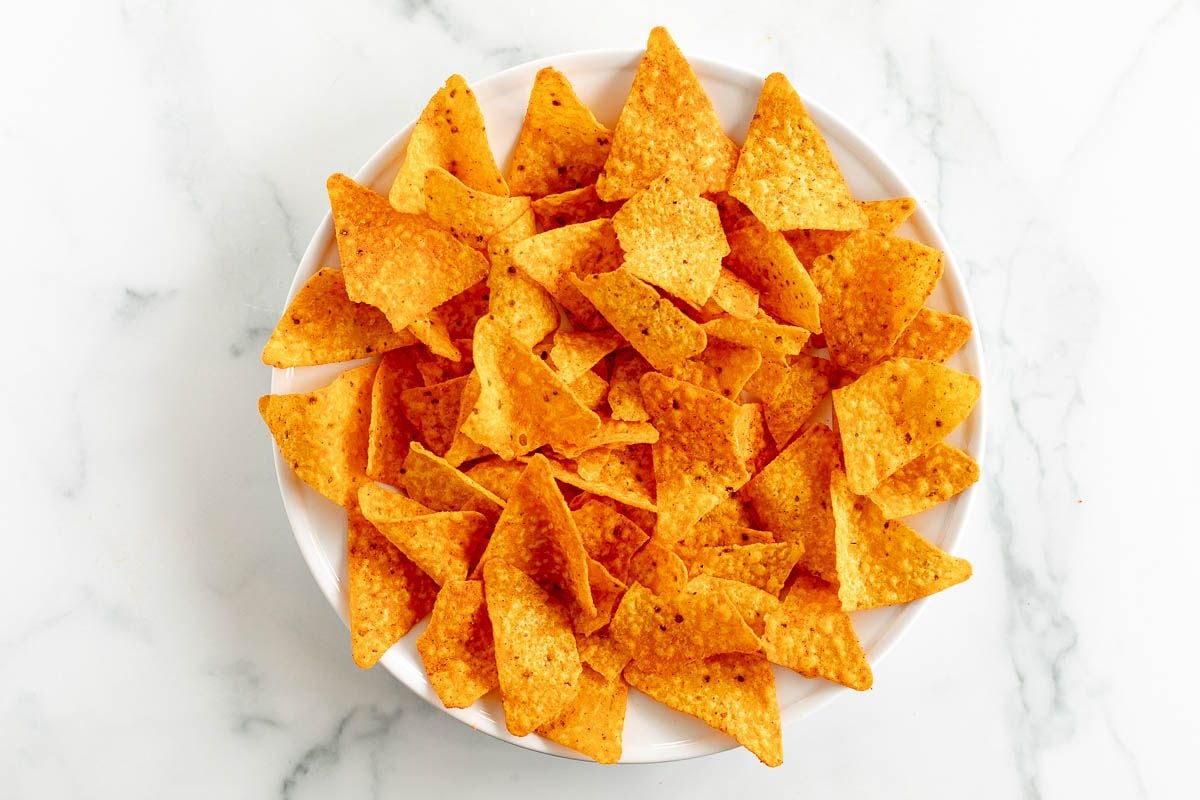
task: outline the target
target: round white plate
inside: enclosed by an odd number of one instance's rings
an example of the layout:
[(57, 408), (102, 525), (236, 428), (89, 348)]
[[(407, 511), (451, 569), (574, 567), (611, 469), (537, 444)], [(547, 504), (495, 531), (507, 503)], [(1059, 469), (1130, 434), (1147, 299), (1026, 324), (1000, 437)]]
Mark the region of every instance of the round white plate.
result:
[[(527, 63), (472, 84), (486, 120), (490, 142), (500, 165), (506, 165), (518, 133), (536, 71), (551, 64), (566, 74), (580, 97), (606, 125), (614, 126), (642, 54), (641, 50), (580, 52)], [(276, 468), (284, 505), (296, 539), (318, 585), (343, 620), (347, 619), (345, 580), (346, 513), (301, 482), (276, 453)], [(731, 738), (631, 690), (624, 734), (623, 763), (671, 761), (720, 752), (736, 745)], [(825, 136), (856, 197), (864, 200), (916, 195), (876, 151), (835, 116), (807, 99), (808, 111)], [(731, 138), (742, 142), (764, 78), (738, 68), (703, 59), (689, 59)], [(932, 307), (961, 314), (975, 322), (965, 287), (944, 239), (930, 215), (921, 206), (898, 233), (942, 250), (946, 256), (945, 273), (929, 303)], [(918, 615), (924, 600), (906, 605), (854, 614), (855, 627), (872, 664), (876, 666)], [(822, 680), (809, 680), (776, 666), (777, 690), (784, 725), (792, 725), (848, 689)], [(469, 709), (444, 711), (483, 732), (536, 751), (578, 758), (578, 754), (535, 735), (518, 738), (507, 733), (499, 700), (492, 694)], [(964, 527), (976, 488), (910, 521), (917, 530), (939, 546), (952, 551)], [(437, 708), (443, 708), (426, 677), (414, 644), (425, 623), (421, 624), (387, 652), (380, 663), (402, 682)], [(358, 181), (386, 195), (399, 166), (411, 128), (411, 123), (380, 149), (355, 176)], [(313, 237), (296, 272), (288, 300), (321, 267), (339, 264), (328, 213)], [(272, 371), (272, 393), (301, 392), (324, 386), (351, 363)], [(982, 462), (984, 446), (984, 410), (981, 402), (969, 419), (948, 440)], [(948, 364), (983, 379), (983, 359), (977, 335)]]

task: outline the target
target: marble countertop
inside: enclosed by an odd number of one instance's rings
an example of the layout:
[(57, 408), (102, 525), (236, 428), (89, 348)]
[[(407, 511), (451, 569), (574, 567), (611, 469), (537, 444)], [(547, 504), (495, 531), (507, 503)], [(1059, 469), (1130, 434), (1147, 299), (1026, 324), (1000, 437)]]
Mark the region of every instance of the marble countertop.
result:
[[(484, 4), (403, 0), (177, 4), (110, 1), (10, 8), (0, 38), (0, 207), (9, 248), (0, 329), (6, 378), (0, 422), (4, 572), (0, 598), (0, 795), (7, 797), (402, 797), (514, 796), (1179, 797), (1190, 795), (1190, 760), (1200, 747), (1200, 683), (1193, 680), (1200, 527), (1187, 501), (1199, 486), (1194, 340), (1200, 265), (1194, 238), (1200, 165), (1200, 109), (1190, 76), (1200, 75), (1200, 6), (1193, 0), (1128, 3), (1098, 13), (1091, 4), (1031, 2), (821, 3), (699, 2), (685, 12), (648, 2)], [(473, 78), (558, 51), (639, 46), (656, 23), (667, 24), (685, 51), (767, 72), (778, 69), (868, 137), (909, 178), (952, 242), (973, 294), (989, 368), (990, 445), (980, 497), (961, 547), (976, 573), (951, 602), (934, 602), (877, 671), (875, 691), (844, 698), (786, 730), (787, 764), (771, 772), (743, 750), (670, 765), (609, 769), (539, 756), (477, 734), (428, 706), (380, 669), (362, 673), (349, 658), (346, 631), (312, 582), (285, 521), (255, 400), (269, 382), (259, 357), (303, 248), (325, 209), (324, 177), (360, 166), (454, 70)]]

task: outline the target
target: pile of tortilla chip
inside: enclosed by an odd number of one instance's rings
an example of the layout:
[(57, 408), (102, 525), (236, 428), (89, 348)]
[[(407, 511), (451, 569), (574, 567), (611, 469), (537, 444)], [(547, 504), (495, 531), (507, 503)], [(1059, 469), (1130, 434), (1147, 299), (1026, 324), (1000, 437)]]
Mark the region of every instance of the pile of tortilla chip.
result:
[(293, 299), (263, 352), (264, 362), (279, 368), (357, 361), (322, 390), (260, 399), (260, 411), (295, 475), (348, 512), (347, 573), (352, 652), (367, 668), (427, 616), (417, 646), (432, 685), (446, 706), (460, 709), (497, 692), (513, 735), (538, 734), (604, 763), (619, 761), (629, 687), (729, 734), (770, 766), (783, 761), (775, 669), (866, 690), (873, 673), (855, 631), (852, 613), (912, 601), (966, 580), (972, 567), (925, 540), (903, 520), (952, 498), (979, 478), (973, 458), (944, 440), (971, 413), (980, 393), (979, 380), (943, 365), (972, 335), (967, 319), (925, 305), (944, 270), (941, 252), (893, 233), (916, 208), (913, 199), (856, 200), (798, 94), (781, 73), (766, 78), (744, 145), (730, 141), (694, 73), (664, 28), (653, 30), (626, 104), (612, 128), (594, 118), (563, 74), (549, 67), (538, 73), (508, 173), (496, 165), (474, 93), (458, 75), (438, 90), (416, 123), (394, 184), (386, 197), (339, 173), (327, 181), (340, 265), (319, 270)]

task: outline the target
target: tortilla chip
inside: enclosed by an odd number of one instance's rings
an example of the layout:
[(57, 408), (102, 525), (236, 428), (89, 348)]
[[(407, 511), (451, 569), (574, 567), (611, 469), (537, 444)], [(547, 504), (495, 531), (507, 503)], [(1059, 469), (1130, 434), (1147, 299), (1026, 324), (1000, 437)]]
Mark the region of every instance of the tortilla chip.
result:
[(649, 537), (637, 524), (607, 504), (590, 499), (572, 513), (588, 555), (603, 565), (614, 577), (623, 582), (628, 582), (630, 575), (630, 559), (647, 541)]
[(914, 515), (933, 507), (955, 496), (977, 481), (980, 473), (979, 466), (971, 456), (960, 450), (944, 443), (938, 443), (886, 479), (870, 494), (871, 500), (881, 508), (885, 516), (892, 519)]
[(758, 371), (764, 361), (758, 350), (733, 344), (715, 338), (709, 341), (704, 351), (696, 357), (698, 361), (712, 368), (715, 374), (719, 394), (733, 400), (737, 400), (750, 377)]
[(810, 336), (810, 332), (802, 328), (779, 324), (761, 312), (755, 320), (741, 320), (727, 316), (705, 322), (702, 326), (709, 337), (719, 339), (733, 344), (758, 350), (764, 356), (780, 357), (796, 355), (802, 351)]
[(417, 348), (406, 348), (384, 354), (379, 363), (372, 386), (366, 474), (370, 478), (397, 486), (402, 467), (408, 452), (409, 443), (417, 434), (405, 413), (401, 399), (404, 391), (422, 384), (416, 361), (419, 354)]
[(383, 313), (373, 306), (351, 301), (347, 295), (342, 271), (324, 267), (309, 278), (289, 304), (263, 350), (262, 359), (264, 363), (279, 368), (286, 368), (334, 363), (362, 358), (413, 344), (416, 340), (406, 331), (395, 332)]
[(722, 393), (715, 369), (709, 365), (695, 361), (690, 360), (682, 362), (664, 370), (662, 374), (672, 378), (692, 384), (709, 391), (727, 396)]
[(658, 291), (622, 268), (602, 275), (594, 275), (582, 280), (572, 276), (572, 281), (577, 290), (590, 301), (610, 324), (643, 356), (656, 368), (665, 369), (703, 351), (706, 343), (704, 331), (671, 303), (659, 295)]
[(643, 444), (652, 444), (658, 441), (659, 437), (658, 431), (649, 422), (631, 422), (609, 419), (602, 419), (600, 428), (596, 432), (572, 445), (558, 448), (563, 455), (569, 458), (575, 458), (590, 450), (601, 447), (616, 448), (620, 446), (627, 446)]
[(525, 465), (517, 461), (506, 461), (497, 457), (493, 457), (484, 461), (478, 462), (465, 471), (466, 475), (497, 496), (505, 500), (510, 496), (513, 488), (523, 473)]
[(739, 319), (754, 319), (759, 311), (760, 294), (758, 289), (729, 269), (722, 267), (710, 298), (701, 309), (703, 316), (711, 319), (726, 314)]
[(773, 532), (778, 540), (803, 544), (801, 563), (806, 569), (827, 580), (835, 580), (836, 573), (833, 513), (829, 503), (829, 483), (832, 470), (839, 465), (838, 443), (836, 435), (825, 425), (819, 423), (807, 429), (746, 485), (741, 493), (749, 500), (753, 518), (757, 524)]
[(859, 691), (870, 689), (873, 682), (872, 672), (848, 614), (843, 610), (835, 587), (817, 578), (802, 576), (791, 587), (781, 607), (766, 616), (763, 649), (769, 661), (790, 668), (808, 678), (824, 678)]
[(744, 390), (765, 405), (770, 405), (779, 394), (788, 378), (789, 366), (784, 360), (769, 360), (764, 358), (760, 366), (745, 384)]
[(600, 418), (577, 399), (552, 369), (512, 336), (499, 321), (489, 315), (477, 324), (473, 348), (474, 358), (481, 385), (479, 399), (461, 427), (462, 432), (473, 440), (509, 460), (547, 444), (560, 446), (584, 440), (600, 428)]
[(754, 475), (775, 457), (775, 449), (768, 440), (765, 415), (762, 405), (754, 403), (741, 404), (735, 435), (735, 444), (750, 475)]
[(600, 411), (604, 405), (608, 392), (608, 383), (593, 370), (588, 370), (571, 382), (568, 387), (570, 391), (583, 406), (593, 411)]
[(728, 234), (754, 219), (752, 212), (739, 200), (731, 196), (725, 191), (706, 193), (705, 197), (717, 205), (722, 227)]
[(821, 331), (820, 307), (821, 297), (808, 273), (782, 235), (768, 230), (755, 220), (727, 235), (731, 251), (725, 263), (728, 268), (760, 290), (759, 302), (773, 317), (816, 333)]
[(456, 580), (464, 580), (486, 547), (491, 525), (480, 513), (468, 511), (458, 511), (434, 513), (417, 502), (377, 484), (364, 484), (359, 491), (359, 500), (364, 516), (414, 563), (440, 585)]
[(524, 346), (531, 347), (557, 328), (560, 322), (560, 314), (549, 292), (518, 269), (513, 262), (513, 251), (515, 244), (507, 242), (493, 242), (489, 248), (490, 273), (488, 278), (489, 300), (489, 313), (508, 329), (513, 337)]
[(829, 394), (836, 371), (830, 361), (813, 356), (800, 355), (786, 371), (786, 375), (778, 390), (765, 406), (767, 424), (773, 440), (777, 446), (784, 447), (806, 423), (823, 399)]
[(922, 307), (913, 320), (904, 330), (892, 349), (892, 356), (923, 359), (942, 363), (963, 347), (972, 334), (971, 322), (962, 316)]
[(712, 202), (688, 191), (678, 175), (671, 174), (657, 179), (649, 187), (633, 196), (611, 219), (624, 255), (623, 268), (633, 275), (699, 307), (709, 299), (719, 278), (722, 260), (729, 252), (716, 207)]
[(659, 540), (652, 538), (633, 555), (630, 561), (628, 583), (632, 585), (636, 583), (647, 588), (656, 596), (669, 598), (682, 590), (688, 579), (688, 573), (686, 565), (677, 554)]
[(969, 415), (980, 395), (979, 379), (932, 362), (909, 359), (893, 359), (875, 367), (850, 385), (833, 391), (833, 404), (840, 431), (846, 472), (851, 490), (858, 494), (868, 494), (900, 468), (943, 439)]
[[(831, 252), (850, 235), (851, 231), (813, 230), (794, 230), (782, 232), (797, 258), (807, 267), (811, 265), (816, 259)], [(887, 234), (893, 233), (915, 210), (916, 204), (912, 198), (899, 198), (879, 201), (860, 201), (858, 204), (867, 217), (867, 229)]]
[(466, 708), (499, 685), (492, 630), (484, 600), (483, 585), (480, 581), (455, 580), (445, 583), (438, 593), (429, 624), (417, 640), (417, 648), (428, 677), (439, 698), (447, 708)]
[(417, 431), (421, 442), (432, 452), (440, 456), (444, 456), (454, 439), (463, 389), (468, 379), (464, 376), (439, 384), (411, 388), (401, 392), (400, 401), (407, 418)]
[(803, 553), (803, 547), (800, 543), (783, 542), (773, 543), (703, 548), (698, 558), (691, 566), (690, 574), (694, 576), (706, 574), (744, 582), (777, 596)]
[(483, 118), (473, 93), (461, 76), (453, 74), (430, 100), (414, 127), (406, 147), (404, 160), (389, 193), (390, 204), (401, 212), (418, 213), (425, 210), (422, 189), (427, 171), (433, 167), (443, 167), (470, 188), (506, 197), (509, 191), (497, 167), (487, 139)]
[(594, 330), (606, 327), (604, 319), (588, 300), (582, 296), (569, 279), (572, 274), (583, 276), (612, 271), (621, 266), (621, 251), (619, 242), (610, 220), (600, 219), (595, 221), (567, 226), (536, 235), (519, 243), (513, 250), (513, 263), (527, 276), (546, 289), (565, 309), (578, 328)]
[(694, 191), (724, 191), (737, 159), (737, 147), (725, 134), (708, 98), (691, 68), (664, 27), (651, 30), (645, 54), (638, 66), (628, 98), (622, 110), (612, 137), (612, 149), (597, 182), (597, 192), (601, 198), (608, 201), (628, 198), (665, 174), (673, 172), (685, 178)]
[[(777, 540), (770, 531), (754, 529), (749, 521), (741, 522), (722, 518), (719, 512), (724, 503), (699, 521), (693, 527), (671, 543), (672, 548), (687, 563), (695, 562), (704, 552), (705, 548), (773, 543)], [(737, 498), (731, 498), (728, 503), (741, 505)]]
[(438, 316), (435, 311), (426, 316), (413, 321), (407, 329), (417, 340), (423, 344), (435, 355), (456, 362), (462, 360), (462, 354), (455, 344), (445, 321)]
[(488, 265), (483, 256), (420, 216), (396, 212), (384, 198), (341, 174), (335, 174), (327, 180), (334, 227), (348, 297), (352, 300), (371, 304), (382, 310), (395, 329), (401, 330), (424, 318), (438, 306), (487, 276)]
[(834, 230), (851, 230), (866, 227), (866, 215), (854, 200), (842, 174), (822, 135), (809, 116), (799, 96), (783, 73), (773, 73), (766, 79), (729, 187), (729, 194), (742, 201), (767, 228), (774, 231), (807, 228)]
[(259, 399), (259, 412), (274, 438), (282, 456), (298, 477), (324, 496), (346, 508), (353, 504), (360, 484), (366, 480), (371, 393), (377, 365), (372, 363), (345, 371), (326, 387), (311, 392), (285, 395), (266, 395)]
[(641, 584), (635, 583), (627, 591), (612, 619), (610, 631), (618, 646), (629, 648), (635, 665), (644, 670), (666, 672), (691, 661), (701, 660), (717, 653), (738, 652), (757, 652), (760, 648), (758, 638), (743, 620), (739, 611), (724, 592), (693, 593), (680, 592), (669, 598), (658, 596)]
[(616, 645), (609, 630), (606, 628), (593, 634), (577, 637), (577, 646), (582, 663), (590, 667), (608, 680), (618, 679), (630, 658), (630, 653)]
[(579, 612), (575, 614), (574, 621), (576, 633), (584, 636), (589, 635), (608, 625), (626, 589), (626, 585), (615, 577), (599, 562), (594, 559), (588, 558), (588, 579), (595, 610), (593, 614)]
[(444, 457), (450, 465), (457, 467), (465, 462), (490, 455), (491, 451), (471, 439), (462, 431), (462, 427), (478, 401), (481, 389), (478, 374), (473, 370), (467, 375), (462, 391), (452, 442)]
[(407, 558), (351, 506), (348, 510), (347, 569), (348, 612), (353, 659), (363, 669), (372, 667), (386, 651), (427, 614), (433, 606), (437, 588), (436, 584)]
[(617, 353), (614, 360), (608, 400), (613, 419), (624, 421), (645, 421), (649, 419), (641, 396), (640, 377), (653, 369), (635, 350), (622, 350)]
[[(683, 591), (694, 594), (723, 592), (735, 606), (750, 629), (759, 637), (763, 636), (767, 616), (778, 611), (782, 603), (777, 597), (757, 587), (732, 579), (717, 577), (707, 574), (702, 574), (689, 581)], [(836, 604), (836, 594), (834, 600)]]
[(714, 728), (731, 736), (769, 766), (778, 766), (783, 760), (781, 725), (773, 673), (767, 660), (758, 654), (731, 654), (716, 655), (706, 660), (688, 663), (670, 672), (650, 672), (643, 665), (633, 664), (626, 668), (624, 675), (630, 684), (665, 705), (698, 718)]
[(530, 199), (523, 196), (515, 197), (499, 196), (472, 189), (444, 169), (435, 166), (426, 173), (423, 189), (425, 196), (426, 214), (440, 227), (448, 231), (460, 241), (477, 250), (486, 250), (490, 241), (495, 235), (508, 228), (521, 216), (530, 212)]
[(470, 340), (479, 318), (488, 313), (490, 302), (490, 294), (486, 281), (480, 281), (432, 311), (431, 318), (436, 318), (445, 329), (447, 334), (454, 342), (456, 349), (462, 342), (469, 354)]
[(709, 511), (740, 488), (751, 477), (735, 440), (741, 406), (715, 393), (656, 373), (647, 373), (640, 381), (646, 408), (661, 437), (653, 447), (654, 470), (659, 514), (655, 535), (670, 541), (678, 537)]
[(574, 224), (581, 223), (603, 218), (611, 218), (622, 206), (624, 201), (612, 202), (602, 201), (596, 193), (595, 186), (591, 185), (556, 194), (548, 195), (532, 201), (531, 205), (539, 233)]
[(830, 254), (817, 259), (812, 266), (812, 277), (822, 295), (821, 315), (831, 359), (838, 367), (860, 374), (890, 353), (901, 333), (917, 315), (943, 272), (943, 257), (939, 251), (918, 243), (869, 231), (858, 231), (850, 236)]
[(522, 127), (513, 153), (507, 181), (513, 192), (538, 197), (593, 185), (608, 155), (611, 142), (611, 132), (598, 122), (590, 110), (579, 100), (566, 76), (550, 66), (537, 72)]
[(590, 370), (606, 356), (624, 343), (621, 335), (613, 331), (593, 332), (558, 330), (554, 335), (553, 345), (550, 351), (550, 357), (560, 377), (565, 382), (569, 383)]
[(580, 689), (581, 665), (569, 614), (565, 606), (553, 598), (520, 570), (494, 558), (483, 567), (487, 611), (492, 627), (499, 682), (507, 729), (514, 735), (523, 736), (561, 716), (574, 700)]
[(616, 764), (621, 758), (623, 728), (627, 703), (628, 685), (619, 677), (608, 679), (586, 666), (582, 671), (579, 694), (560, 718), (538, 728), (537, 732), (544, 737), (577, 751), (602, 764)]
[(551, 471), (556, 479), (568, 485), (599, 496), (609, 497), (629, 506), (653, 512), (657, 511), (655, 500), (655, 486), (650, 466), (633, 453), (614, 458), (595, 479), (585, 479), (574, 469), (566, 463), (555, 461), (550, 462)]
[(414, 499), (435, 511), (473, 511), (481, 514), (490, 521), (497, 521), (506, 503), (475, 481), (414, 441), (410, 447), (410, 452), (405, 461), (399, 485)]
[[(567, 502), (571, 510), (577, 510), (591, 500), (608, 506), (629, 519), (645, 532), (653, 530), (657, 516), (655, 512), (630, 506), (617, 500), (585, 491), (581, 491)], [(634, 453), (633, 457), (640, 463), (652, 463), (647, 459), (643, 459), (636, 451), (649, 450), (647, 446), (630, 448)]]
[(886, 520), (881, 510), (868, 498), (854, 495), (842, 470), (834, 470), (831, 481), (831, 493), (836, 532), (838, 595), (844, 611), (856, 611), (903, 603), (936, 593), (968, 579), (973, 571), (969, 562), (946, 553), (922, 538), (917, 532), (898, 520)]
[(873, 201), (860, 201), (859, 204), (867, 218), (867, 228), (889, 234), (900, 227), (916, 211), (916, 200), (910, 197), (904, 197)]

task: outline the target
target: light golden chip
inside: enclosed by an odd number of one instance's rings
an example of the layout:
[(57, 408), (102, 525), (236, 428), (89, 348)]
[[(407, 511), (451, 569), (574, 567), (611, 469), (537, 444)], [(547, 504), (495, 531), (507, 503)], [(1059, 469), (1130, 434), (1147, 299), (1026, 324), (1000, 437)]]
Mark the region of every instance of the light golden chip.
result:
[(412, 498), (435, 511), (475, 511), (493, 522), (500, 517), (505, 505), (501, 499), (441, 458), (427, 450), (417, 442), (413, 442), (403, 467), (399, 484)]
[(631, 557), (648, 541), (648, 535), (634, 522), (609, 505), (595, 500), (589, 500), (571, 512), (589, 556), (600, 563), (617, 579), (625, 582), (629, 581)]
[(384, 354), (379, 363), (372, 386), (366, 475), (371, 479), (398, 486), (403, 463), (408, 454), (409, 444), (418, 434), (406, 416), (401, 399), (405, 391), (421, 385), (422, 379), (418, 369), (418, 348), (404, 348)]
[(701, 548), (698, 558), (691, 566), (690, 574), (694, 576), (705, 574), (738, 581), (751, 585), (777, 596), (803, 553), (803, 546), (798, 542), (771, 543)]
[(611, 151), (596, 184), (599, 197), (609, 201), (628, 198), (665, 174), (673, 172), (685, 177), (695, 191), (724, 191), (737, 159), (737, 147), (725, 134), (708, 98), (687, 61), (664, 27), (651, 30), (645, 54), (638, 66), (630, 92), (614, 130)]
[(427, 171), (433, 167), (442, 167), (471, 188), (497, 195), (508, 195), (509, 191), (496, 165), (488, 143), (483, 118), (473, 93), (461, 76), (453, 74), (430, 100), (415, 125), (406, 148), (404, 160), (389, 193), (390, 204), (401, 212), (416, 213), (424, 211), (422, 188)]
[(560, 377), (564, 382), (569, 383), (590, 370), (606, 356), (622, 345), (624, 341), (620, 334), (612, 331), (594, 332), (560, 330), (554, 334), (553, 344), (550, 350), (550, 358)]
[(718, 577), (708, 574), (701, 574), (689, 581), (682, 591), (694, 594), (723, 592), (736, 607), (746, 623), (757, 636), (762, 637), (766, 624), (766, 618), (780, 608), (781, 602), (776, 596), (749, 584), (733, 579)]
[(274, 438), (282, 456), (298, 477), (329, 499), (347, 508), (354, 503), (359, 485), (366, 480), (371, 390), (378, 365), (371, 363), (342, 372), (330, 385), (312, 392), (284, 395), (266, 395), (259, 399), (259, 412)]
[(758, 350), (763, 356), (780, 357), (796, 355), (802, 351), (811, 333), (805, 329), (793, 326), (779, 324), (761, 311), (755, 320), (742, 320), (726, 316), (705, 322), (702, 326), (708, 336), (741, 346)]
[(870, 689), (873, 682), (872, 672), (848, 614), (842, 609), (836, 587), (817, 578), (802, 575), (790, 588), (782, 606), (766, 616), (765, 631), (762, 635), (764, 651), (769, 661), (792, 669), (809, 678), (824, 678), (859, 691)]
[(821, 297), (808, 273), (782, 235), (768, 230), (760, 223), (753, 220), (727, 235), (731, 252), (725, 263), (728, 268), (760, 290), (759, 304), (775, 318), (813, 332), (821, 332), (820, 306)]
[(573, 275), (584, 276), (612, 271), (621, 266), (621, 249), (610, 219), (599, 219), (591, 222), (569, 225), (542, 233), (521, 242), (514, 248), (512, 255), (515, 266), (550, 293), (563, 307), (578, 328), (594, 330), (606, 327), (604, 319), (589, 301), (581, 295), (569, 278)]
[(400, 401), (406, 417), (417, 431), (421, 442), (432, 452), (443, 457), (454, 441), (463, 389), (469, 378), (463, 376), (443, 383), (410, 388), (401, 393)]
[(518, 269), (514, 264), (512, 255), (515, 244), (508, 242), (493, 242), (489, 248), (490, 273), (488, 278), (489, 298), (489, 313), (510, 331), (511, 335), (524, 346), (531, 347), (541, 341), (560, 324), (560, 314), (549, 292)]
[(754, 319), (759, 312), (760, 292), (756, 287), (729, 269), (722, 267), (710, 298), (699, 311), (701, 319), (716, 318), (724, 314), (740, 319)]
[(556, 194), (548, 195), (532, 201), (531, 205), (536, 221), (538, 231), (543, 232), (573, 224), (582, 223), (604, 218), (611, 218), (624, 202), (603, 202), (596, 193), (595, 186), (591, 185)]
[(486, 250), (491, 239), (514, 224), (520, 217), (531, 212), (529, 197), (506, 197), (472, 189), (441, 167), (433, 167), (426, 174), (423, 187), (426, 214), (439, 226), (448, 231), (460, 241), (477, 250)]
[(628, 686), (621, 677), (607, 678), (589, 667), (584, 667), (581, 677), (579, 694), (563, 715), (556, 720), (540, 727), (537, 732), (544, 737), (577, 751), (602, 764), (616, 764), (620, 759), (628, 690)]
[(445, 706), (449, 708), (466, 708), (499, 685), (491, 624), (487, 614), (482, 582), (457, 580), (445, 583), (438, 593), (429, 624), (417, 641), (417, 648), (432, 686)]
[(577, 637), (577, 647), (582, 662), (609, 680), (619, 679), (622, 671), (630, 659), (630, 653), (616, 645), (608, 629), (606, 628), (593, 634)]
[(462, 353), (454, 342), (446, 322), (434, 310), (426, 316), (416, 319), (409, 325), (407, 330), (420, 342), (426, 346), (433, 354), (455, 362), (462, 360)]
[(840, 431), (846, 473), (851, 490), (858, 494), (868, 494), (893, 473), (943, 439), (969, 415), (979, 397), (980, 385), (976, 378), (932, 362), (910, 359), (893, 359), (876, 366), (850, 385), (833, 391), (833, 404)]
[(761, 648), (758, 639), (727, 595), (720, 591), (699, 593), (679, 592), (669, 598), (656, 595), (642, 585), (636, 583), (630, 586), (612, 619), (610, 631), (618, 646), (630, 650), (634, 664), (647, 671), (666, 672), (691, 661), (701, 660), (715, 654), (733, 652), (755, 653)]
[(972, 334), (971, 322), (963, 317), (953, 314), (922, 307), (913, 320), (902, 333), (892, 349), (892, 356), (915, 358), (939, 362), (943, 362), (963, 347)]
[(769, 402), (765, 403), (766, 422), (773, 440), (778, 447), (784, 447), (807, 422), (823, 399), (829, 394), (836, 371), (830, 361), (814, 356), (800, 355), (786, 371), (786, 376)]
[(652, 538), (631, 557), (628, 582), (631, 586), (635, 582), (647, 588), (656, 596), (669, 598), (682, 590), (688, 579), (687, 566), (675, 552), (659, 540)]
[(866, 227), (866, 215), (853, 199), (843, 176), (823, 137), (809, 116), (801, 99), (784, 75), (774, 72), (766, 80), (729, 186), (729, 194), (742, 201), (767, 228), (774, 231), (807, 228), (834, 230), (851, 230)]
[(944, 443), (938, 443), (894, 473), (874, 489), (870, 496), (888, 518), (896, 518), (914, 515), (933, 507), (955, 496), (977, 481), (980, 473), (978, 464), (969, 454)]
[(758, 371), (763, 362), (761, 354), (755, 349), (737, 345), (714, 338), (708, 341), (706, 348), (697, 358), (699, 362), (713, 369), (721, 395), (730, 399), (737, 400), (750, 377)]

